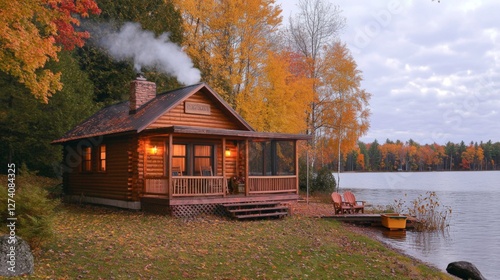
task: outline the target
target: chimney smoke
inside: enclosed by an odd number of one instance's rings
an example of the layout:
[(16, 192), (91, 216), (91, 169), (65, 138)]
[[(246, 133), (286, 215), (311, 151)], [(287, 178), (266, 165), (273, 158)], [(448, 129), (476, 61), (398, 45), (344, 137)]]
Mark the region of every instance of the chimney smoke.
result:
[(187, 85), (198, 83), (201, 78), (200, 71), (194, 67), (193, 63), (187, 54), (176, 44), (170, 41), (168, 33), (164, 33), (158, 37), (155, 37), (154, 33), (149, 31), (143, 30), (139, 24), (135, 23), (127, 23), (122, 26), (119, 32), (109, 33), (101, 43), (116, 60), (124, 60), (133, 59), (134, 67), (139, 73), (142, 66), (154, 67), (163, 72), (175, 76), (180, 83)]

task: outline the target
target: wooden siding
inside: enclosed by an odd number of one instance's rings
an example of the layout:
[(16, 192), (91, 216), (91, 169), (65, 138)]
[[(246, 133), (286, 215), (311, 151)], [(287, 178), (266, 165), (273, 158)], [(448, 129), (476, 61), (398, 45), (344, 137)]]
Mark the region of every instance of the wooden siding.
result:
[(128, 170), (129, 184), (129, 188), (132, 193), (134, 201), (138, 201), (142, 195), (143, 188), (144, 182), (144, 154), (145, 146), (144, 142), (139, 142), (139, 135), (135, 135), (129, 139), (128, 145), (129, 155), (129, 166)]
[[(144, 163), (145, 175), (150, 176), (164, 176), (166, 168), (165, 159), (166, 155), (165, 152), (165, 144), (168, 140), (168, 138), (162, 137), (155, 137), (151, 138), (141, 138), (141, 142), (145, 148), (143, 152), (145, 160)], [(153, 148), (156, 147), (156, 154), (153, 154)]]
[[(148, 126), (148, 129), (159, 128), (177, 125), (180, 126), (191, 126), (222, 129), (231, 129), (235, 130), (240, 129), (220, 108), (216, 107), (210, 99), (205, 94), (198, 92), (189, 97), (185, 102), (182, 102)], [(210, 105), (210, 115), (193, 114), (185, 113), (184, 107), (186, 102), (192, 102)]]
[(103, 141), (95, 144), (105, 144), (107, 149), (106, 154), (106, 172), (97, 172), (97, 145), (92, 148), (92, 172), (81, 172), (81, 151), (80, 147), (81, 142), (65, 145), (64, 152), (66, 161), (70, 160), (73, 161), (71, 169), (66, 170), (64, 186), (67, 193), (73, 195), (95, 197), (125, 200), (133, 200), (137, 197), (133, 195), (133, 187), (132, 183), (129, 179), (129, 173), (132, 171), (129, 163), (130, 151), (130, 143), (128, 139), (113, 139), (100, 139)]

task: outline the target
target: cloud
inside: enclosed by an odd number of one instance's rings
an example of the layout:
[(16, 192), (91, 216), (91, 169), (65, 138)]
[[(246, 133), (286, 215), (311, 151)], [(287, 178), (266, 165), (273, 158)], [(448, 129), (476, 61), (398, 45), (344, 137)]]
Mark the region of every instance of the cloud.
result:
[(378, 23), (374, 16), (388, 10), (385, 5), (358, 0), (341, 3), (349, 25), (341, 37), (351, 49), (360, 69), (364, 75), (363, 87), (373, 94), (370, 104), (372, 114), (370, 131), (362, 140), (368, 141), (389, 139), (406, 141), (410, 138), (418, 142), (437, 142), (443, 144), (449, 141), (500, 141), (500, 127), (498, 123), (500, 99), (500, 90), (497, 85), (500, 80), (500, 30), (494, 20), (495, 16), (494, 12), (500, 8), (500, 4), (493, 1), (484, 1), (479, 5), (464, 2), (444, 1), (440, 3), (429, 1), (411, 1), (403, 3), (399, 13), (392, 14), (390, 20), (384, 24), (378, 22), (379, 28), (368, 34), (369, 41), (361, 43), (359, 33)]

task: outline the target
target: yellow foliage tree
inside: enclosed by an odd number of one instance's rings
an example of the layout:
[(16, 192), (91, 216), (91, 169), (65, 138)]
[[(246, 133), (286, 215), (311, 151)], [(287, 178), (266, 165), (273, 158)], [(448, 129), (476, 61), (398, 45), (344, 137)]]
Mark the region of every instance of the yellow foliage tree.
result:
[(306, 75), (294, 71), (301, 62), (296, 60), (298, 57), (288, 52), (275, 53), (270, 51), (266, 57), (266, 63), (263, 67), (262, 72), (255, 87), (251, 93), (244, 92), (238, 96), (237, 101), (238, 107), (243, 117), (257, 130), (271, 132), (299, 133), (305, 131), (307, 127), (306, 119), (308, 114), (309, 104), (313, 98), (313, 94), (311, 90), (312, 79), (306, 77)]
[(323, 137), (332, 138), (333, 146), (323, 147), (327, 149), (335, 149), (342, 153), (347, 154), (356, 144), (358, 139), (368, 131), (369, 125), (369, 113), (368, 104), (371, 94), (361, 88), (361, 82), (362, 80), (361, 71), (357, 69), (357, 65), (345, 44), (340, 42), (336, 42), (324, 49), (325, 52), (324, 59), (321, 64), (320, 74), (321, 78), (319, 82), (318, 91), (318, 100), (317, 105), (320, 128)]
[(184, 41), (188, 53), (202, 73), (203, 80), (208, 83), (232, 105), (236, 106), (236, 96), (245, 91), (249, 94), (253, 92), (261, 66), (266, 64), (266, 52), (271, 49), (272, 43), (269, 36), (277, 31), (278, 26), (281, 22), (281, 9), (274, 5), (275, 0), (227, 0), (213, 1), (191, 0), (178, 0), (176, 4), (183, 15)]

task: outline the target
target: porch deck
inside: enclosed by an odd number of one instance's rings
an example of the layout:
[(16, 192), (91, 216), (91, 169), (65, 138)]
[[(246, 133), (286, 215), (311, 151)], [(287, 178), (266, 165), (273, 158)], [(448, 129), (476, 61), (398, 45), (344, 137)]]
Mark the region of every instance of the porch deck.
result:
[(271, 195), (267, 194), (245, 196), (245, 194), (228, 195), (224, 197), (175, 197), (171, 199), (164, 196), (159, 196), (147, 195), (141, 198), (141, 204), (144, 211), (157, 213), (160, 214), (170, 214), (176, 217), (191, 217), (203, 214), (213, 214), (223, 216), (229, 216), (225, 207), (229, 204), (246, 203), (260, 203), (274, 202), (277, 204), (282, 204), (298, 200), (298, 194), (292, 193), (286, 194), (275, 194)]
[(150, 195), (146, 195), (142, 198), (142, 202), (157, 202), (166, 205), (188, 205), (211, 204), (245, 203), (252, 202), (265, 202), (270, 201), (289, 202), (298, 200), (298, 194), (292, 193), (287, 194), (259, 195), (244, 196), (244, 194), (228, 195), (224, 197), (217, 196), (215, 197), (206, 196), (204, 197), (175, 197), (171, 199), (167, 197), (163, 196)]

